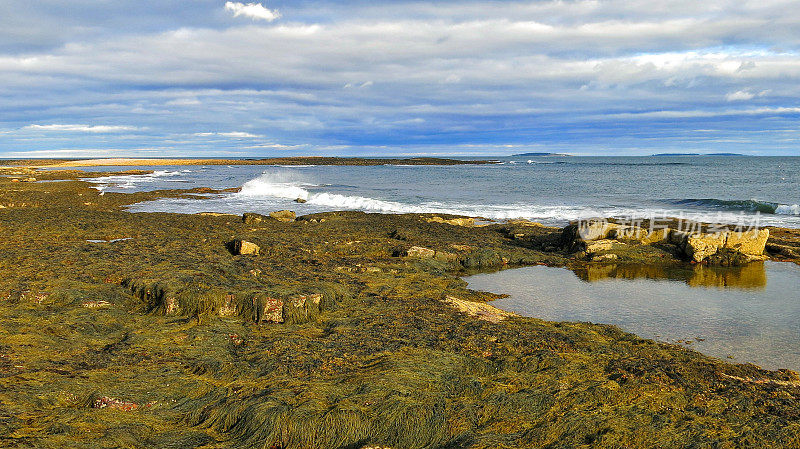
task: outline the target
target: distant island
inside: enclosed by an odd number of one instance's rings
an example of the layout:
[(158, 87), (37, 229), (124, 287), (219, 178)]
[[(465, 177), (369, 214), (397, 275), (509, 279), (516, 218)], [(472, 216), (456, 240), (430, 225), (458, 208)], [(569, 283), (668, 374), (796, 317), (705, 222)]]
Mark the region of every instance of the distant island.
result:
[(513, 154), (512, 157), (522, 157), (543, 156), (570, 156), (567, 154), (562, 153), (540, 152), (531, 152), (527, 153)]
[(748, 155), (737, 153), (704, 153), (706, 154), (698, 153), (658, 153), (652, 155), (653, 157), (674, 156), (746, 156)]

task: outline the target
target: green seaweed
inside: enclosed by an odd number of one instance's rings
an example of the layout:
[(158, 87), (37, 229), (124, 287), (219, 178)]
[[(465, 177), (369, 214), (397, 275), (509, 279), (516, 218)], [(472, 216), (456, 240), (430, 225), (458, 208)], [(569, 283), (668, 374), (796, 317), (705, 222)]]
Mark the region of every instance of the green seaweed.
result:
[[(587, 266), (557, 249), (560, 229), (512, 224), (466, 227), (426, 221), (427, 215), (389, 215), (343, 212), (308, 215), (291, 224), (274, 221), (243, 223), (240, 217), (125, 212), (125, 207), (134, 202), (192, 192), (168, 191), (101, 195), (78, 177), (99, 175), (70, 171), (38, 171), (18, 166), (0, 173), (66, 181), (54, 183), (18, 182), (0, 176), (0, 252), (0, 447), (248, 448), (358, 448), (377, 444), (394, 448), (603, 447), (798, 447), (800, 436), (800, 383), (795, 373), (727, 363), (675, 345), (642, 339), (612, 326), (583, 323), (560, 323), (518, 317), (495, 323), (468, 316), (442, 300), (449, 296), (483, 303), (499, 295), (468, 290), (459, 276), (475, 270), (494, 270), (537, 263), (578, 268)], [(225, 243), (241, 238), (260, 246), (260, 255), (232, 255)], [(264, 306), (281, 303), (282, 323), (264, 320)], [(433, 250), (432, 258), (405, 256), (415, 246)], [(785, 231), (776, 245), (795, 245), (800, 239)], [(630, 256), (642, 264), (656, 261), (644, 253)]]

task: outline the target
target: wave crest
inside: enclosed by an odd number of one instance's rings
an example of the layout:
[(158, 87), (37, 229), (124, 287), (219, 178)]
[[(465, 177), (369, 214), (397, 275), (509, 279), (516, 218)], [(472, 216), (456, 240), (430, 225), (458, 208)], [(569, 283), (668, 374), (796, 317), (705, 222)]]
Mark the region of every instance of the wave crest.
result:
[(710, 198), (705, 199), (689, 199), (675, 200), (673, 204), (703, 208), (707, 208), (736, 211), (754, 212), (758, 212), (766, 214), (789, 215), (800, 215), (800, 205), (796, 204), (792, 205), (787, 205), (778, 203), (762, 201), (752, 199), (748, 200), (725, 200)]

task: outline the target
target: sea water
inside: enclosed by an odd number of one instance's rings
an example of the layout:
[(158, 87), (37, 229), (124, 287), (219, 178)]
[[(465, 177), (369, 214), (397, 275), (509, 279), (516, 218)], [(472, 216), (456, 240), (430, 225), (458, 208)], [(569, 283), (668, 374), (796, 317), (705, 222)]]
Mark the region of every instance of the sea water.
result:
[(785, 368), (800, 371), (800, 267), (792, 263), (767, 262), (732, 268), (718, 268), (699, 265), (667, 269), (649, 266), (596, 265), (574, 272), (564, 268), (536, 266), (475, 275), (465, 278), (472, 289), (504, 293), (510, 296), (491, 302), (494, 306), (527, 316), (556, 321), (574, 321), (613, 324), (640, 336), (686, 345), (706, 354), (730, 361), (754, 363), (768, 369)]
[[(157, 167), (153, 174), (103, 177), (90, 179), (102, 191), (128, 191), (200, 187), (241, 188), (241, 192), (210, 195), (203, 199), (165, 199), (133, 205), (130, 209), (137, 212), (151, 211), (189, 213), (206, 212), (267, 212), (279, 209), (291, 209), (300, 214), (334, 210), (357, 210), (388, 213), (427, 212), (477, 216), (497, 220), (523, 218), (559, 226), (580, 218), (605, 217), (657, 218), (662, 216), (683, 217), (700, 221), (733, 223), (758, 219), (760, 224), (800, 228), (800, 157), (670, 156), (650, 157), (500, 157), (495, 164), (442, 166), (197, 166)], [(109, 171), (110, 167), (96, 167), (87, 170)], [(303, 204), (294, 202), (298, 197), (307, 201)], [(149, 167), (113, 167), (119, 169)]]

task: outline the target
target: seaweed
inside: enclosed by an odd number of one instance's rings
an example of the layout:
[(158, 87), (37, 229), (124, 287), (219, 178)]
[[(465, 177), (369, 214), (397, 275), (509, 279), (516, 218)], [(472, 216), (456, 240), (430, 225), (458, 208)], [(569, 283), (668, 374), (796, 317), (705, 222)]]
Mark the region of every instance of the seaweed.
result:
[[(561, 230), (518, 223), (464, 226), (418, 214), (390, 215), (344, 212), (308, 215), (288, 224), (269, 219), (245, 224), (239, 217), (125, 212), (126, 205), (149, 199), (188, 194), (182, 190), (102, 195), (77, 178), (93, 175), (72, 171), (37, 171), (23, 166), (5, 170), (27, 177), (65, 180), (57, 183), (15, 182), (0, 176), (0, 252), (0, 445), (8, 447), (317, 448), (382, 446), (396, 448), (599, 447), (797, 447), (800, 436), (800, 380), (795, 373), (727, 363), (675, 345), (643, 339), (612, 326), (511, 317), (495, 323), (460, 312), (447, 298), (485, 303), (499, 295), (468, 290), (459, 276), (477, 270), (494, 270), (533, 264), (586, 268), (586, 262), (572, 258), (557, 247)], [(259, 255), (233, 255), (225, 244), (237, 239), (260, 246)], [(795, 247), (800, 238), (786, 230), (774, 244)], [(652, 261), (646, 253), (637, 259), (642, 264)]]

